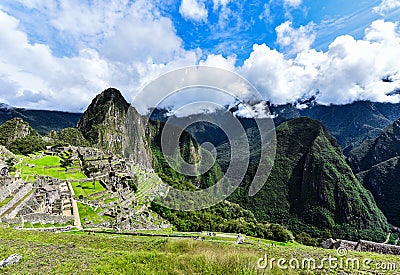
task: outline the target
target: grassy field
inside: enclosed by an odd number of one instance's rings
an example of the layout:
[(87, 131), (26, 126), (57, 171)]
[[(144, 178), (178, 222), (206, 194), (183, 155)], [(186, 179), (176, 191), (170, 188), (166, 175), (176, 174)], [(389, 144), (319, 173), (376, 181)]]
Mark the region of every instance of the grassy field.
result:
[(106, 216), (100, 216), (99, 213), (104, 209), (98, 208), (97, 207), (96, 212), (91, 206), (78, 202), (77, 205), (78, 205), (78, 209), (80, 216), (81, 223), (84, 224), (85, 219), (95, 224), (97, 224), (101, 222), (111, 219)]
[[(254, 239), (249, 240), (252, 244), (236, 245), (231, 242), (223, 242), (157, 237), (139, 237), (118, 235), (90, 234), (78, 232), (74, 233), (45, 233), (0, 229), (0, 259), (5, 258), (14, 253), (18, 253), (23, 257), (21, 262), (1, 270), (6, 274), (233, 274), (337, 274), (341, 272), (349, 272), (344, 274), (360, 274), (358, 269), (345, 268), (310, 270), (293, 269), (283, 270), (276, 267), (263, 269), (257, 268), (257, 263), (266, 253), (270, 258), (298, 258), (313, 257), (320, 261), (323, 257), (338, 257), (335, 250), (325, 250), (292, 244), (283, 244)], [(400, 257), (365, 253), (350, 252), (347, 256), (362, 261), (366, 258), (372, 259), (374, 263), (393, 263), (400, 265)], [(362, 273), (365, 274), (397, 274), (384, 270), (377, 273)]]
[(107, 190), (100, 184), (100, 182), (99, 181), (95, 181), (95, 185), (93, 182), (81, 182), (83, 183), (76, 182), (72, 182), (71, 184), (75, 194), (75, 196), (79, 198), (81, 196), (85, 198), (93, 194)]
[[(59, 179), (64, 180), (74, 180), (83, 179), (87, 177), (80, 171), (80, 167), (78, 161), (75, 161), (72, 166), (73, 167), (68, 168), (68, 171), (65, 171), (65, 169), (60, 167), (60, 157), (56, 156), (46, 156), (40, 157), (36, 156), (32, 157), (25, 157), (19, 156), (22, 158), (22, 162), (16, 165), (17, 170), (21, 169), (21, 176), (23, 180), (28, 179), (28, 181), (34, 181), (36, 174), (44, 176), (48, 176)], [(34, 165), (34, 167), (27, 166), (29, 165), (27, 164)]]

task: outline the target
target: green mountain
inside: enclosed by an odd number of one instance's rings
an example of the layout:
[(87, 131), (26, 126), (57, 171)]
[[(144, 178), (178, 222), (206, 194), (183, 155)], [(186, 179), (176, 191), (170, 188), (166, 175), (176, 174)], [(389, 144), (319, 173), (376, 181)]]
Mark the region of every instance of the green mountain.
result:
[(75, 127), (78, 121), (82, 115), (81, 113), (75, 113), (55, 111), (37, 110), (32, 110), (20, 108), (16, 108), (8, 106), (4, 104), (0, 104), (0, 124), (4, 124), (3, 123), (14, 118), (21, 118), (25, 121), (29, 123), (40, 135), (45, 135), (51, 130), (59, 131), (59, 130), (70, 127)]
[(364, 238), (383, 241), (389, 230), (386, 219), (375, 203), (371, 195), (359, 182), (346, 162), (342, 154), (341, 148), (325, 127), (318, 121), (302, 117), (283, 123), (276, 128), (277, 140), (276, 159), (270, 175), (265, 185), (254, 197), (248, 197), (247, 192), (255, 169), (250, 168), (244, 183), (230, 199), (253, 212), (256, 218), (286, 225), (291, 230), (297, 233), (304, 231), (319, 237), (332, 235), (336, 237), (352, 239)]
[(62, 144), (66, 144), (74, 146), (83, 147), (89, 147), (90, 143), (85, 139), (80, 131), (76, 128), (66, 128), (59, 131), (56, 131), (52, 130), (48, 133), (47, 137), (51, 139), (55, 143)]
[[(214, 164), (209, 171), (199, 176), (187, 176), (176, 171), (170, 166), (161, 150), (161, 135), (165, 127), (165, 123), (151, 120), (141, 115), (131, 106), (127, 103), (118, 90), (114, 89), (107, 89), (96, 97), (85, 112), (78, 124), (78, 128), (82, 133), (84, 137), (97, 147), (125, 156), (147, 168), (153, 168), (164, 182), (178, 189), (189, 190), (196, 190), (208, 187), (220, 179), (223, 175), (218, 164)], [(288, 241), (291, 237), (287, 231), (277, 224), (259, 223), (252, 213), (233, 203), (222, 202), (212, 207), (199, 211), (178, 211), (165, 208), (154, 202), (151, 206), (153, 210), (172, 223), (178, 230), (187, 231), (222, 231), (244, 233), (251, 235), (283, 241)], [(193, 137), (187, 132), (183, 131), (179, 137), (179, 150), (172, 155), (180, 154), (185, 161), (192, 164), (196, 163), (206, 154)], [(177, 126), (169, 125), (171, 132), (175, 134), (182, 132)], [(167, 138), (174, 139), (174, 135)]]
[(355, 172), (362, 183), (373, 195), (377, 204), (386, 216), (391, 224), (400, 226), (400, 203), (399, 199), (400, 191), (400, 184), (398, 180), (400, 175), (400, 119), (385, 128), (381, 135), (375, 139), (366, 141), (358, 147), (352, 150), (347, 160), (350, 165)]
[[(170, 167), (161, 151), (161, 134), (164, 128), (165, 124), (159, 121), (154, 121), (146, 117), (139, 114), (123, 97), (121, 93), (116, 89), (110, 88), (97, 95), (83, 115), (78, 124), (78, 128), (86, 139), (95, 146), (129, 158), (147, 168), (152, 168), (168, 183), (175, 186), (184, 185), (188, 188), (195, 186), (200, 187), (206, 187), (216, 179), (220, 178), (222, 174), (218, 166), (213, 167), (211, 170), (201, 177), (193, 177), (180, 174)], [(189, 133), (184, 131), (179, 138), (180, 152), (175, 152), (182, 155), (183, 159), (190, 163), (194, 163), (201, 158), (201, 148)], [(175, 127), (172, 132), (178, 132), (181, 130)]]
[(38, 133), (38, 132), (31, 127), (27, 122), (20, 118), (14, 118), (0, 125), (0, 145), (4, 146), (12, 152), (16, 154), (27, 154), (38, 151), (43, 150), (45, 146), (45, 143), (43, 139)]
[(78, 122), (77, 127), (88, 141), (92, 144), (100, 148), (114, 152), (118, 154), (122, 154), (123, 141), (125, 118), (130, 105), (123, 97), (119, 91), (110, 87), (95, 97)]
[(300, 115), (316, 119), (322, 122), (337, 140), (344, 150), (346, 156), (350, 151), (351, 149), (359, 145), (367, 139), (376, 138), (382, 131), (385, 126), (397, 120), (400, 116), (400, 104), (382, 103), (377, 103), (366, 101), (360, 101), (345, 105), (334, 105), (326, 106), (318, 105), (307, 108), (300, 111)]

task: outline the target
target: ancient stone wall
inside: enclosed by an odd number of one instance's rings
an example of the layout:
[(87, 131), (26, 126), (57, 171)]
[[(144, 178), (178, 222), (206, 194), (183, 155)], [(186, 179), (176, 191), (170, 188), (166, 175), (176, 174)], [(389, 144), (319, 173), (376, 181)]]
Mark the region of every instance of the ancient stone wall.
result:
[(23, 202), (22, 202), (18, 205), (7, 215), (6, 214), (6, 218), (11, 219), (15, 218), (17, 215), (25, 205), (27, 201), (29, 201), (34, 195), (34, 191), (33, 193), (29, 195), (29, 196), (25, 198)]
[(40, 213), (33, 213), (35, 214), (30, 214), (10, 219), (4, 218), (0, 220), (3, 222), (7, 222), (13, 224), (21, 224), (22, 220), (29, 223), (34, 224), (40, 223), (43, 224), (65, 224), (71, 221), (73, 221), (73, 216), (51, 215), (52, 214)]
[(360, 240), (355, 248), (356, 251), (365, 252), (372, 252), (384, 254), (400, 255), (400, 246), (385, 244), (370, 242), (371, 241)]
[(16, 181), (12, 182), (10, 179), (10, 182), (2, 187), (0, 187), (0, 202), (7, 198), (9, 196), (14, 192), (20, 188), (21, 182), (20, 181)]
[(350, 241), (344, 240), (339, 240), (333, 244), (333, 249), (344, 248), (348, 250), (354, 250), (357, 244), (357, 242)]
[(2, 215), (19, 201), (31, 191), (33, 187), (31, 183), (28, 183), (19, 190), (15, 195), (7, 204), (0, 208), (0, 216)]

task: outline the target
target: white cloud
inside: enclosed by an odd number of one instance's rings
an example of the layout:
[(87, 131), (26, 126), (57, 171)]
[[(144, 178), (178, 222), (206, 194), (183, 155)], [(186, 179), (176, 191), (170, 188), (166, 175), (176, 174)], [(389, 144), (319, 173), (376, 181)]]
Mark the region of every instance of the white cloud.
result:
[(156, 63), (165, 63), (173, 60), (175, 55), (179, 54), (181, 50), (182, 41), (176, 34), (172, 21), (168, 18), (161, 16), (152, 12), (152, 6), (144, 5), (137, 6), (137, 2), (118, 23), (114, 28), (112, 32), (105, 37), (100, 51), (109, 59), (115, 61), (127, 63), (134, 61), (146, 61), (149, 59)]
[[(322, 104), (344, 104), (359, 100), (368, 100), (382, 102), (400, 102), (400, 95), (389, 95), (393, 91), (400, 88), (400, 46), (400, 36), (395, 23), (379, 20), (372, 23), (370, 27), (365, 31), (365, 39), (357, 40), (347, 35), (338, 37), (331, 43), (327, 52), (320, 52), (305, 49), (293, 58), (289, 58), (265, 45), (254, 45), (253, 51), (239, 71), (252, 82), (266, 98), (276, 104), (280, 104), (288, 102), (293, 102), (298, 99), (316, 95), (317, 101)], [(384, 77), (389, 77), (390, 82), (381, 81)]]
[(385, 13), (392, 10), (400, 7), (400, 0), (383, 0), (380, 5), (374, 8), (373, 11), (382, 15), (385, 15)]
[[(0, 98), (3, 102), (13, 105), (36, 108), (78, 111), (87, 106), (95, 94), (110, 86), (116, 87), (124, 93), (128, 100), (132, 98), (138, 89), (157, 76), (171, 69), (196, 64), (201, 54), (201, 50), (185, 51), (182, 47), (182, 41), (177, 35), (170, 19), (163, 17), (150, 5), (143, 1), (136, 1), (129, 9), (125, 10), (125, 14), (100, 35), (95, 30), (97, 25), (93, 28), (87, 28), (79, 34), (74, 27), (68, 28), (66, 24), (57, 26), (63, 30), (63, 35), (70, 35), (73, 44), (82, 38), (97, 41), (96, 48), (78, 44), (78, 53), (72, 56), (56, 57), (50, 47), (42, 43), (32, 43), (21, 27), (17, 19), (0, 10), (0, 39), (0, 73), (2, 80), (2, 84), (0, 88)], [(63, 9), (55, 12), (46, 14), (50, 18), (43, 18), (44, 22), (53, 20), (55, 14), (68, 18)], [(31, 3), (32, 8), (47, 10), (49, 8)], [(35, 95), (42, 100), (31, 100)], [(74, 16), (66, 21), (72, 20)], [(8, 90), (12, 86), (12, 91)]]
[[(203, 55), (201, 49), (189, 51), (184, 49), (182, 39), (177, 35), (172, 20), (161, 15), (154, 5), (144, 0), (135, 1), (113, 0), (108, 2), (109, 6), (100, 1), (87, 2), (81, 10), (76, 12), (83, 18), (77, 17), (72, 8), (66, 2), (57, 6), (55, 1), (20, 0), (28, 7), (36, 10), (41, 16), (36, 17), (39, 25), (50, 21), (54, 32), (48, 35), (65, 38), (60, 42), (68, 42), (66, 47), (76, 46), (76, 53), (64, 56), (55, 53), (51, 45), (45, 41), (34, 43), (21, 22), (0, 9), (0, 102), (25, 107), (77, 111), (87, 106), (95, 94), (110, 86), (120, 89), (129, 102), (139, 89), (163, 73), (185, 66), (198, 64), (218, 67), (237, 72), (246, 77), (256, 86), (266, 99), (276, 104), (280, 104), (315, 95), (321, 104), (343, 104), (358, 100), (368, 100), (384, 102), (400, 102), (400, 95), (388, 95), (400, 87), (400, 36), (397, 23), (387, 22), (380, 20), (373, 22), (365, 31), (365, 38), (357, 40), (350, 36), (340, 36), (330, 45), (328, 50), (324, 52), (310, 49), (314, 38), (312, 23), (297, 29), (292, 26), (290, 21), (284, 23), (277, 28), (277, 43), (292, 55), (286, 55), (265, 45), (254, 45), (252, 53), (242, 66), (235, 67), (236, 59), (234, 55), (226, 57), (221, 55), (211, 54), (200, 60)], [(79, 24), (89, 24), (80, 29)], [(390, 79), (384, 83), (381, 78)], [(221, 8), (224, 2), (219, 0)], [(225, 9), (229, 11), (229, 4)]]
[[(3, 82), (10, 83), (15, 89), (14, 91), (0, 90), (0, 97), (5, 99), (7, 103), (27, 107), (59, 109), (76, 109), (85, 105), (96, 92), (108, 86), (108, 67), (106, 63), (100, 59), (96, 52), (89, 50), (83, 51), (79, 57), (70, 58), (58, 58), (53, 56), (51, 51), (48, 46), (41, 44), (30, 44), (26, 34), (18, 29), (19, 23), (16, 19), (1, 11), (0, 12), (0, 25), (3, 26), (0, 30), (0, 36), (2, 39), (0, 46), (0, 75), (2, 75)], [(42, 100), (36, 102), (31, 99), (35, 95)]]
[(226, 7), (226, 5), (230, 2), (232, 1), (230, 0), (213, 0), (214, 8), (215, 9), (219, 7), (219, 6)]
[(302, 3), (302, 0), (284, 0), (284, 4), (287, 6), (297, 8), (295, 7), (299, 7)]
[(312, 77), (308, 72), (304, 66), (298, 66), (293, 59), (285, 59), (284, 55), (275, 50), (273, 50), (264, 44), (253, 46), (253, 51), (248, 59), (244, 63), (239, 72), (243, 75), (248, 78), (251, 83), (258, 89), (260, 93), (264, 95), (266, 99), (276, 104), (283, 104), (287, 102), (293, 102), (298, 98), (307, 93), (310, 86), (310, 82)]
[(305, 26), (300, 26), (300, 28), (296, 29), (292, 27), (292, 21), (287, 21), (276, 27), (277, 38), (277, 42), (282, 48), (287, 50), (287, 52), (291, 54), (295, 54), (307, 50), (309, 50), (315, 39), (315, 35), (313, 32), (314, 23), (310, 23)]
[(182, 0), (179, 10), (180, 14), (186, 19), (188, 20), (199, 21), (206, 21), (206, 20), (208, 16), (208, 12), (204, 3), (205, 2), (199, 2), (196, 0)]
[(199, 62), (199, 66), (200, 65), (215, 67), (220, 68), (231, 71), (235, 71), (235, 67), (236, 57), (234, 56), (230, 56), (226, 58), (225, 59), (222, 55), (218, 55), (210, 54), (212, 55), (208, 55), (206, 60), (203, 60)]

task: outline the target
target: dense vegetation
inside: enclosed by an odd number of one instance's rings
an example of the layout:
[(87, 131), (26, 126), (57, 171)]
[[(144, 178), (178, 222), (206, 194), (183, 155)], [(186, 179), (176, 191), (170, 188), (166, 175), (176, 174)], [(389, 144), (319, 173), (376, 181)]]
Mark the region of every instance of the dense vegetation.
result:
[(78, 121), (82, 114), (78, 113), (74, 113), (55, 111), (37, 110), (33, 110), (18, 108), (12, 108), (3, 106), (2, 107), (0, 103), (0, 124), (5, 123), (5, 122), (14, 118), (20, 118), (29, 123), (38, 133), (42, 135), (46, 135), (50, 130), (58, 131), (70, 127), (75, 127)]
[(400, 122), (399, 120), (385, 128), (382, 134), (374, 140), (368, 140), (352, 151), (347, 160), (354, 170), (362, 183), (373, 195), (377, 204), (386, 216), (392, 225), (400, 226), (400, 216), (399, 218), (400, 203), (399, 199), (400, 193), (400, 186), (398, 180), (400, 176), (400, 165), (399, 161), (400, 147)]
[(15, 154), (27, 155), (31, 153), (37, 152), (45, 149), (46, 144), (41, 136), (26, 122), (19, 118), (15, 118), (4, 123), (0, 127), (0, 145), (2, 145)]
[[(275, 162), (269, 178), (258, 194), (251, 198), (247, 196), (249, 181), (239, 188), (230, 199), (253, 212), (256, 218), (285, 225), (297, 235), (304, 231), (315, 237), (326, 237), (331, 235), (337, 238), (357, 239), (363, 238), (383, 241), (390, 230), (387, 224), (386, 219), (376, 205), (372, 197), (362, 186), (356, 178), (342, 156), (341, 150), (335, 140), (319, 122), (306, 118), (298, 118), (282, 124), (276, 130), (278, 143)], [(252, 178), (251, 174), (248, 178)]]
[(152, 205), (152, 209), (163, 217), (170, 221), (178, 231), (189, 232), (213, 231), (216, 232), (232, 232), (245, 234), (251, 236), (278, 241), (287, 242), (292, 238), (289, 232), (279, 225), (275, 224), (261, 223), (256, 220), (253, 213), (240, 207), (239, 205), (224, 201), (210, 208), (197, 211), (177, 211), (166, 208), (154, 203)]
[(80, 131), (76, 128), (66, 128), (59, 131), (53, 131), (53, 130), (49, 132), (48, 137), (52, 139), (52, 141), (53, 139), (55, 144), (64, 145), (69, 145), (81, 147), (89, 147), (90, 143), (85, 139)]

